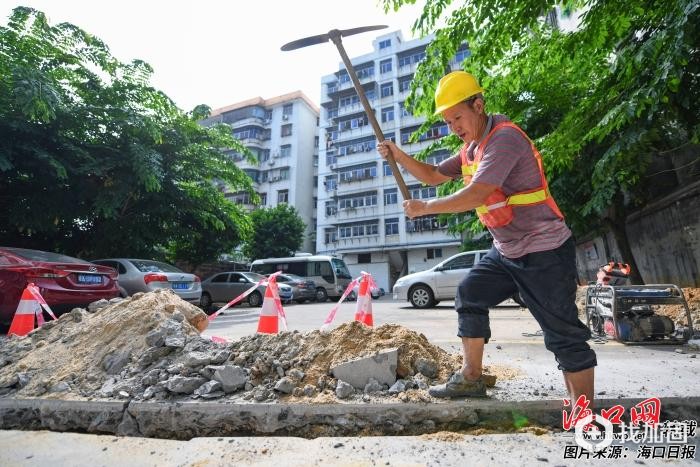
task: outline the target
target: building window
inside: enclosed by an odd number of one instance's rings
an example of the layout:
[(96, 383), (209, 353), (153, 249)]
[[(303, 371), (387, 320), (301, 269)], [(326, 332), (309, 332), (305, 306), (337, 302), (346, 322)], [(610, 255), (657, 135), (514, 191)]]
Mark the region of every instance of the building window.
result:
[(380, 94), (382, 98), (392, 96), (393, 94), (393, 85), (392, 81), (387, 83), (383, 83), (380, 88)]
[(319, 136), (315, 136), (314, 143), (314, 148), (318, 148), (319, 146)]
[(337, 203), (334, 201), (326, 201), (325, 204), (325, 208), (326, 216), (332, 216), (337, 214), (338, 206), (337, 208)]
[(398, 235), (399, 233), (399, 219), (397, 218), (387, 218), (389, 219), (385, 219), (385, 235)]
[(267, 193), (261, 193), (259, 194), (260, 198), (260, 206), (264, 207), (265, 206), (267, 205)]
[(280, 174), (280, 178), (281, 180), (285, 180), (289, 179), (289, 168), (281, 168), (279, 174)]
[[(353, 94), (355, 95), (340, 98), (338, 103), (339, 107), (340, 108), (347, 107), (360, 102), (359, 97), (357, 94)], [(337, 111), (336, 109), (336, 115), (335, 115), (337, 118)]]
[(399, 92), (405, 92), (410, 90), (411, 82), (411, 78), (410, 78), (399, 81)]
[(411, 64), (411, 57), (409, 56), (405, 56), (403, 57), (399, 57), (399, 61), (398, 59), (399, 64), (399, 68), (401, 68), (412, 65)]
[(394, 107), (392, 106), (393, 107), (383, 108), (381, 112), (381, 120), (383, 123), (394, 120)]
[(383, 164), (383, 175), (386, 176), (392, 176), (393, 174), (391, 167), (387, 161), (384, 161)]
[(289, 201), (289, 194), (288, 190), (279, 190), (278, 193), (277, 200), (278, 204), (283, 203), (288, 203)]
[(397, 188), (393, 188), (391, 189), (385, 189), (384, 192), (384, 205), (398, 204)]
[(419, 196), (423, 199), (427, 199), (434, 198), (437, 196), (436, 190), (436, 187), (432, 186), (428, 186), (430, 187), (425, 187), (421, 188), (420, 192), (421, 196)]
[(371, 66), (364, 68), (356, 70), (356, 74), (358, 79), (360, 80), (372, 77), (374, 76), (374, 67), (372, 64)]
[(377, 172), (376, 165), (354, 168), (340, 172), (339, 176), (341, 182), (351, 182), (355, 180), (364, 180), (377, 177)]
[(337, 229), (325, 229), (324, 233), (325, 239), (325, 244), (337, 242), (338, 234), (338, 233)]
[(445, 160), (451, 157), (451, 155), (447, 152), (440, 152), (438, 153), (430, 156), (426, 159), (426, 163), (427, 162), (434, 165), (438, 165)]
[(371, 253), (359, 253), (357, 259), (358, 264), (367, 264), (371, 263)]
[(283, 145), (281, 146), (280, 147), (280, 156), (281, 158), (290, 157), (291, 155), (291, 145)]
[(330, 176), (327, 176), (325, 179), (324, 184), (326, 191), (335, 190), (337, 189), (337, 183), (338, 185), (337, 177), (334, 175)]
[(380, 73), (382, 74), (386, 73), (391, 72), (392, 68), (392, 59), (387, 59), (380, 62)]
[(458, 51), (455, 56), (455, 61), (459, 64), (460, 64), (467, 58), (471, 55), (469, 50), (468, 49), (464, 49)]
[(281, 126), (281, 136), (283, 137), (292, 135), (292, 124), (285, 124)]
[(404, 101), (399, 104), (401, 112), (401, 117), (406, 117), (411, 116), (411, 113), (406, 109)]
[(391, 47), (391, 39), (386, 39), (379, 42), (379, 49), (382, 50)]
[(293, 115), (293, 104), (285, 104), (283, 107), (283, 119), (289, 118), (289, 116)]
[(340, 209), (345, 209), (363, 207), (367, 206), (368, 207), (377, 205), (377, 196), (376, 192), (367, 192), (369, 193), (360, 194), (341, 198), (338, 205)]
[(406, 218), (406, 232), (417, 232), (437, 230), (441, 230), (446, 229), (448, 225), (447, 221), (440, 221), (437, 216), (431, 216), (433, 215), (412, 219)]
[(427, 259), (431, 259), (442, 258), (443, 254), (442, 253), (442, 249), (440, 248), (428, 248), (427, 251)]

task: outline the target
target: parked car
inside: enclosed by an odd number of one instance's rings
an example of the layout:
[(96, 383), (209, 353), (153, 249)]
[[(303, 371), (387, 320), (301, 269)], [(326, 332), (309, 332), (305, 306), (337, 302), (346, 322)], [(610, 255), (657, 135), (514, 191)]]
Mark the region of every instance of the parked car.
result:
[(0, 328), (5, 332), (10, 325), (24, 289), (29, 282), (39, 287), (39, 291), (54, 312), (59, 314), (70, 310), (75, 307), (84, 307), (94, 301), (118, 297), (117, 272), (111, 268), (92, 264), (84, 260), (56, 253), (20, 248), (0, 247)]
[(455, 300), (457, 288), (460, 282), (474, 265), (486, 254), (489, 250), (476, 250), (457, 254), (427, 270), (406, 275), (397, 280), (393, 288), (393, 299), (408, 300), (415, 308), (428, 308), (437, 305), (440, 300)]
[[(375, 287), (370, 287), (370, 293), (373, 300), (377, 300), (386, 294), (383, 288)], [(352, 301), (356, 300), (359, 293), (359, 285), (356, 285), (348, 296), (346, 300)]]
[(300, 304), (310, 300), (316, 300), (316, 285), (314, 281), (294, 274), (279, 274), (276, 280), (278, 284), (285, 284), (291, 286), (293, 291), (293, 300)]
[(93, 263), (114, 268), (118, 271), (118, 280), (121, 297), (126, 297), (139, 292), (148, 292), (163, 288), (172, 289), (180, 298), (195, 304), (199, 304), (202, 291), (200, 278), (193, 274), (187, 273), (174, 266), (163, 262), (143, 259), (120, 258), (94, 259)]
[[(211, 310), (212, 304), (217, 303), (227, 303), (249, 289), (255, 283), (266, 278), (262, 275), (250, 272), (221, 272), (210, 277), (202, 281), (202, 293), (200, 305), (206, 312)], [(258, 307), (262, 305), (266, 290), (266, 285), (259, 285), (246, 299), (249, 305), (254, 307)], [(280, 299), (283, 303), (290, 303), (293, 297), (293, 291), (292, 287), (285, 284), (278, 284)]]

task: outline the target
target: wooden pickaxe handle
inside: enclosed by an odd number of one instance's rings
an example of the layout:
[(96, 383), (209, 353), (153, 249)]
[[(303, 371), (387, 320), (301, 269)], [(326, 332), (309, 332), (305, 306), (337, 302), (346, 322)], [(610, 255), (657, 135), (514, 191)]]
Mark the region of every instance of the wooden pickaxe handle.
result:
[[(355, 70), (342, 44), (340, 33), (332, 34), (338, 31), (332, 31), (329, 35), (331, 40), (336, 46), (339, 52), (366, 114), (373, 129), (376, 137), (379, 142), (383, 142), (385, 138), (383, 133), (372, 108), (357, 77)], [(390, 151), (387, 159), (397, 184), (403, 196), (404, 200), (410, 200), (411, 196), (392, 153)]]

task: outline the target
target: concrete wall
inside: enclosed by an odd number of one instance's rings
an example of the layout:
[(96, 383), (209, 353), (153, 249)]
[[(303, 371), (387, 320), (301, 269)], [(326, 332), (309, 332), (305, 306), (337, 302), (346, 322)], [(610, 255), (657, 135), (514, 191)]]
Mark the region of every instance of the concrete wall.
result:
[[(641, 275), (645, 283), (670, 283), (685, 287), (700, 287), (700, 182), (694, 182), (629, 216), (626, 223), (627, 235)], [(597, 269), (611, 257), (624, 262), (611, 232), (604, 235), (580, 240), (577, 244), (577, 260), (580, 282), (585, 283), (590, 280), (594, 280)]]
[(385, 256), (378, 254), (372, 253), (372, 263), (354, 264), (346, 263), (350, 271), (353, 278), (356, 278), (360, 276), (362, 271), (367, 272), (371, 274), (378, 287), (383, 288), (386, 292), (390, 292), (389, 281), (389, 267), (388, 258), (386, 258), (380, 262), (376, 262), (375, 256)]

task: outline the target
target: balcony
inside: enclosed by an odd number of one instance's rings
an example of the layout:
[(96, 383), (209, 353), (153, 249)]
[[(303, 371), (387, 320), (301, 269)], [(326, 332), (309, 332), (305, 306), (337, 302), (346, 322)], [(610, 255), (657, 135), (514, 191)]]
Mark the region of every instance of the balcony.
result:
[(339, 131), (338, 138), (333, 142), (336, 143), (342, 141), (363, 137), (374, 135), (371, 125), (367, 124), (357, 128), (353, 128), (348, 130), (343, 131)]
[[(362, 69), (357, 72), (358, 81), (359, 79), (360, 84), (364, 84), (375, 81), (375, 75), (373, 69), (371, 74), (364, 74)], [(348, 80), (338, 84), (338, 91), (342, 91), (348, 89), (353, 88), (352, 80), (348, 79)]]
[(257, 126), (263, 128), (270, 125), (270, 119), (265, 119), (261, 117), (257, 117), (251, 116), (252, 117), (247, 117), (236, 121), (230, 124), (231, 128), (235, 129), (247, 126)]

